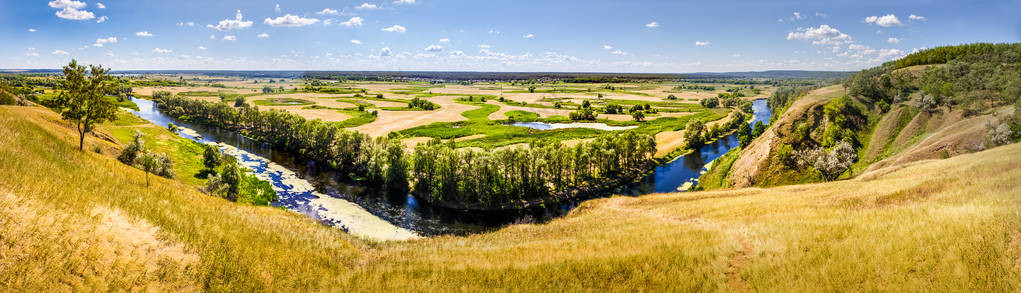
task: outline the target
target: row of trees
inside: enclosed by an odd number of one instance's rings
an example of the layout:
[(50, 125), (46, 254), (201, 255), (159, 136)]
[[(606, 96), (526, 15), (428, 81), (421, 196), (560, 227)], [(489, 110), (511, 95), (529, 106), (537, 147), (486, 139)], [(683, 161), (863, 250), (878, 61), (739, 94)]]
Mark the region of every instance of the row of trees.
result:
[[(537, 145), (527, 150), (501, 150), (490, 152), (461, 150), (435, 143), (411, 153), (406, 152), (399, 139), (386, 137), (373, 138), (356, 131), (347, 130), (334, 123), (306, 119), (298, 115), (278, 110), (260, 111), (254, 106), (232, 107), (226, 104), (190, 99), (172, 95), (153, 95), (157, 105), (175, 117), (228, 129), (237, 130), (250, 137), (313, 159), (349, 174), (350, 179), (361, 180), (370, 186), (379, 187), (390, 192), (407, 192), (411, 189), (410, 182), (415, 181), (415, 193), (434, 201), (444, 201), (452, 199), (460, 203), (482, 203), (488, 206), (503, 204), (510, 200), (549, 196), (582, 186), (593, 186), (600, 183), (607, 184), (622, 176), (633, 176), (638, 170), (649, 166), (656, 144), (651, 136), (638, 134), (612, 135), (573, 147)], [(491, 174), (484, 182), (496, 184), (484, 193), (471, 194), (465, 184), (479, 184), (482, 174)], [(578, 173), (561, 174), (560, 166), (572, 166)], [(558, 167), (544, 167), (551, 160), (571, 165), (553, 165)], [(495, 179), (492, 174), (500, 174), (500, 179)]]
[(433, 201), (448, 201), (468, 205), (474, 204), (491, 207), (519, 200), (551, 197), (581, 190), (601, 189), (616, 185), (620, 179), (634, 178), (654, 165), (652, 158), (656, 145), (653, 136), (628, 131), (615, 135), (601, 136), (590, 142), (568, 147), (559, 142), (539, 142), (531, 144), (529, 148), (516, 148), (493, 151), (481, 151), (453, 149), (435, 140), (427, 144), (420, 144), (412, 151), (414, 192)]

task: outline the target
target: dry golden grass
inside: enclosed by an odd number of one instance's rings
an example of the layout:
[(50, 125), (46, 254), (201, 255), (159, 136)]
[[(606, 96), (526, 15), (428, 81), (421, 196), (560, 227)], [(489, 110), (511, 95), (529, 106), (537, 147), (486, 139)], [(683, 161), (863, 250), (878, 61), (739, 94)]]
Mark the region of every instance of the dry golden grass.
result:
[[(23, 108), (0, 107), (0, 178), (0, 276), (0, 288), (12, 291), (70, 290), (357, 291), (733, 291), (1018, 291), (1021, 281), (1021, 143), (943, 160), (917, 162), (866, 174), (854, 180), (808, 185), (598, 199), (586, 202), (566, 216), (544, 224), (513, 225), (494, 232), (463, 237), (446, 236), (407, 242), (366, 243), (328, 227), (317, 225), (297, 214), (272, 208), (243, 206), (206, 196), (171, 180), (158, 179), (146, 190), (141, 172), (98, 154), (77, 152), (69, 131), (55, 123), (55, 114)], [(138, 247), (111, 260), (102, 257), (116, 247)], [(138, 240), (117, 238), (122, 233)]]

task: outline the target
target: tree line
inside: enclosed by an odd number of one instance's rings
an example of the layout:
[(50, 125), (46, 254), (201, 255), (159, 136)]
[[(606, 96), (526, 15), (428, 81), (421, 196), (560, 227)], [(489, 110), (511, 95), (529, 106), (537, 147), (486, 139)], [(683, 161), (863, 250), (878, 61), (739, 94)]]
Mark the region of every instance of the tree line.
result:
[[(410, 153), (406, 151), (398, 138), (384, 137), (373, 138), (360, 132), (345, 129), (336, 123), (310, 120), (295, 114), (278, 110), (260, 111), (257, 106), (233, 107), (227, 104), (191, 99), (165, 93), (153, 94), (154, 102), (167, 113), (181, 119), (237, 131), (251, 138), (268, 143), (278, 148), (296, 153), (341, 171), (351, 179), (391, 192), (409, 192), (414, 182), (415, 193), (432, 202), (445, 201), (468, 205), (500, 206), (515, 200), (550, 197), (580, 189), (604, 188), (621, 178), (632, 177), (651, 167), (655, 144), (653, 136), (628, 132), (621, 134), (617, 133), (569, 148), (555, 143), (538, 143), (525, 150), (513, 149), (489, 151), (474, 151), (457, 149), (452, 146), (436, 143), (421, 146)], [(493, 184), (485, 187), (478, 184)]]

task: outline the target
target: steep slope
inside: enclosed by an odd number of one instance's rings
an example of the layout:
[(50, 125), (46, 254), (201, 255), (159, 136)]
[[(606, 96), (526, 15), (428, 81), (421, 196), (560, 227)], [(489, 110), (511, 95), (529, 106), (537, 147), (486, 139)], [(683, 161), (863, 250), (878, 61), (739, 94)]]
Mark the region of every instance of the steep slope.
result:
[(412, 291), (539, 291), (555, 286), (564, 290), (665, 291), (859, 291), (927, 289), (943, 291), (1017, 291), (1021, 283), (1021, 199), (1021, 143), (942, 160), (924, 161), (878, 170), (855, 179), (821, 184), (611, 198), (587, 201), (567, 216), (544, 224), (515, 225), (490, 233), (461, 237), (447, 236), (408, 242), (364, 243), (329, 227), (320, 226), (296, 214), (272, 208), (243, 206), (199, 193), (186, 185), (159, 178), (146, 190), (141, 172), (101, 155), (77, 151), (71, 132), (62, 126), (56, 115), (40, 108), (0, 107), (0, 198), (0, 288), (12, 291), (69, 290)]

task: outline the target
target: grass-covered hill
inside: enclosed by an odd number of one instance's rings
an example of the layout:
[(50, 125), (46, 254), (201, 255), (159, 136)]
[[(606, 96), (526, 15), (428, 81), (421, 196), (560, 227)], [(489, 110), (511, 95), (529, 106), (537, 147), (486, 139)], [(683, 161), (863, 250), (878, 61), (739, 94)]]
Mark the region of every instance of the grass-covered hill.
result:
[(919, 160), (950, 157), (1018, 141), (1021, 137), (1021, 53), (1021, 44), (979, 44), (935, 48), (918, 52), (880, 66), (862, 71), (846, 79), (843, 84), (816, 89), (780, 89), (768, 101), (775, 109), (776, 117), (766, 132), (741, 151), (740, 155), (726, 157), (727, 161), (714, 164), (727, 168), (709, 171), (718, 186), (770, 186), (824, 181), (857, 176), (866, 172)]
[[(461, 237), (446, 236), (407, 242), (371, 243), (348, 236), (338, 229), (320, 225), (298, 214), (276, 208), (242, 205), (200, 193), (190, 184), (157, 177), (147, 189), (143, 172), (93, 151), (78, 151), (76, 135), (53, 113), (42, 107), (0, 106), (0, 241), (0, 287), (4, 291), (204, 291), (489, 291), (539, 291), (554, 287), (564, 290), (629, 291), (891, 291), (927, 289), (937, 291), (1015, 291), (1021, 288), (1021, 220), (1021, 144), (1008, 145), (948, 159), (916, 162), (870, 172), (855, 179), (821, 184), (601, 199), (588, 201), (567, 216), (544, 224), (515, 225), (490, 233)], [(85, 143), (90, 146), (108, 144), (92, 136)]]

